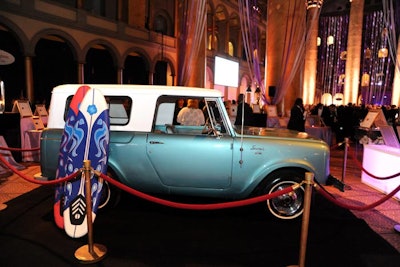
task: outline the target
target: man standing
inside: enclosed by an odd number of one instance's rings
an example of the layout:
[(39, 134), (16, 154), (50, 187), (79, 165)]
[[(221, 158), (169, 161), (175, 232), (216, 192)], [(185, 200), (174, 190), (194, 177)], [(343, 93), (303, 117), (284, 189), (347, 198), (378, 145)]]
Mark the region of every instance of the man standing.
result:
[(249, 104), (244, 101), (244, 94), (240, 94), (238, 97), (238, 100), (237, 113), (235, 121), (235, 125), (242, 125), (242, 114), (244, 114), (243, 119), (244, 120), (243, 125), (248, 126), (252, 125), (252, 113), (253, 113), (252, 109)]
[(305, 127), (306, 113), (305, 109), (303, 105), (303, 101), (301, 98), (297, 98), (292, 108), (291, 107), (291, 112), (290, 117), (287, 128), (291, 130), (295, 130), (301, 132), (305, 132)]

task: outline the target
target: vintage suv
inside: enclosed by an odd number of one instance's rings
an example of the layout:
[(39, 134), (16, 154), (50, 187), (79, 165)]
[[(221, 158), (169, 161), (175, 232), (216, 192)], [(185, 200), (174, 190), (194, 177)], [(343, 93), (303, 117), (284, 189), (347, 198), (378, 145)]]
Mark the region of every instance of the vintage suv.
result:
[[(100, 90), (108, 100), (110, 112), (110, 147), (108, 165), (108, 175), (132, 188), (147, 193), (161, 195), (169, 194), (230, 200), (244, 199), (272, 192), (302, 181), (306, 172), (312, 172), (316, 181), (321, 184), (325, 184), (329, 175), (329, 165), (330, 149), (325, 142), (302, 133), (285, 129), (233, 126), (230, 121), (220, 92), (216, 90), (184, 87), (143, 85), (100, 85), (94, 84), (89, 86)], [(69, 102), (81, 84), (55, 86), (52, 93), (47, 128), (43, 131), (41, 141), (41, 178), (54, 179), (58, 162), (57, 157)], [(271, 213), (279, 218), (290, 219), (299, 216), (303, 210), (303, 190), (301, 186), (292, 193), (267, 201), (267, 206)], [(202, 103), (206, 121), (205, 125), (195, 126), (173, 125), (177, 100), (182, 99), (197, 99)], [(106, 190), (106, 194), (112, 194), (113, 190)]]

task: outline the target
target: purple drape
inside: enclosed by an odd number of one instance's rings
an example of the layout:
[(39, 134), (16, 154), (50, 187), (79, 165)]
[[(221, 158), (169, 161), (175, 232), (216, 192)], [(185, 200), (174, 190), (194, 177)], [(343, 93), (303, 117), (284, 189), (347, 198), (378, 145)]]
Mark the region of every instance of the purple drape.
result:
[(260, 69), (259, 46), (259, 39), (258, 26), (259, 22), (258, 18), (259, 16), (259, 12), (256, 0), (238, 0), (239, 11), (239, 15), (241, 24), (242, 32), (243, 44), (249, 69), (250, 74), (252, 79), (254, 79), (261, 91), (261, 95), (263, 102), (267, 102), (265, 95), (265, 86), (262, 81), (262, 77)]
[[(306, 19), (302, 16), (296, 14), (299, 12), (304, 12), (305, 7), (303, 1), (288, 1), (287, 20), (284, 40), (281, 68), (281, 74), (276, 86), (276, 93), (273, 100), (273, 104), (281, 103), (289, 89), (296, 74), (304, 60), (305, 44), (306, 39), (308, 38), (306, 28)], [(319, 19), (317, 15), (314, 19)]]
[(204, 34), (206, 22), (206, 0), (198, 0), (194, 1), (188, 0), (184, 0), (182, 4), (183, 15), (182, 20), (181, 30), (179, 38), (180, 46), (180, 51), (178, 57), (179, 64), (178, 65), (178, 85), (183, 86), (187, 85), (192, 69), (192, 65), (195, 59), (198, 55), (201, 44), (204, 40)]

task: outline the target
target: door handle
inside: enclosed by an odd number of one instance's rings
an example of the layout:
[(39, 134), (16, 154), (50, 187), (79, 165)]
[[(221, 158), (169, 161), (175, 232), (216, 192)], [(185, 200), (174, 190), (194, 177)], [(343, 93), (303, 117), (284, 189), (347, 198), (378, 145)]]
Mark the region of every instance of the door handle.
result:
[(155, 141), (149, 141), (150, 144), (165, 144), (163, 142)]

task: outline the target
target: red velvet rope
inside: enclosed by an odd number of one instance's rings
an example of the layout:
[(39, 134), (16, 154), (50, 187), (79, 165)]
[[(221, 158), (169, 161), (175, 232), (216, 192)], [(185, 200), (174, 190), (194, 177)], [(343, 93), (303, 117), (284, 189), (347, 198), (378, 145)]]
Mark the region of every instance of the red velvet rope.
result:
[[(223, 203), (207, 204), (191, 204), (179, 203), (158, 198), (141, 192), (133, 189), (117, 181), (110, 177), (95, 171), (95, 174), (98, 176), (131, 194), (135, 195), (144, 199), (152, 201), (156, 203), (164, 205), (182, 209), (205, 210), (219, 209), (237, 207), (257, 203), (289, 193), (293, 191), (293, 187), (288, 187), (282, 190), (276, 191), (270, 194), (252, 198), (243, 200)], [(72, 179), (78, 176), (82, 172), (80, 170), (68, 176), (59, 179), (48, 181), (40, 181), (29, 177), (17, 169), (11, 164), (2, 156), (0, 154), (0, 160), (10, 169), (16, 174), (25, 180), (36, 184), (47, 185), (52, 185), (62, 183)]]
[[(125, 185), (104, 174), (95, 171), (95, 174), (112, 184), (129, 193), (150, 201), (160, 204), (182, 209), (203, 210), (210, 210), (236, 207), (254, 204), (268, 200), (294, 191), (294, 187), (288, 187), (269, 194), (247, 199), (223, 203), (205, 204), (192, 204), (180, 203), (162, 199), (146, 194)], [(400, 189), (400, 185), (390, 193), (381, 199), (371, 204), (363, 206), (354, 206), (346, 204), (337, 200), (320, 186), (316, 184), (317, 192), (335, 204), (341, 207), (352, 210), (365, 211), (376, 207), (394, 196)], [(11, 170), (22, 178), (32, 183), (44, 185), (50, 185), (59, 184), (73, 179), (78, 176), (81, 172), (80, 170), (68, 176), (59, 179), (48, 181), (41, 181), (31, 178), (24, 174), (7, 161), (4, 157), (0, 155), (0, 160)], [(41, 148), (21, 149), (0, 147), (0, 150), (27, 151), (39, 150)], [(393, 178), (400, 175), (400, 174), (397, 174), (380, 179)], [(375, 178), (376, 177), (362, 168), (361, 169), (369, 175)], [(358, 163), (357, 159), (355, 163)]]
[(270, 194), (247, 199), (229, 202), (222, 203), (208, 204), (192, 204), (180, 203), (162, 199), (146, 194), (131, 188), (119, 182), (108, 176), (98, 172), (95, 172), (98, 176), (121, 189), (131, 194), (156, 203), (172, 207), (181, 209), (202, 210), (212, 210), (219, 209), (230, 208), (248, 205), (253, 204), (277, 197), (291, 192), (294, 190), (293, 187), (287, 187), (281, 190), (276, 191)]
[(71, 180), (79, 175), (81, 172), (80, 170), (70, 175), (59, 179), (47, 181), (42, 181), (29, 177), (20, 171), (7, 161), (4, 157), (0, 155), (0, 160), (10, 169), (16, 174), (25, 180), (32, 183), (43, 185), (52, 185), (62, 183)]
[(322, 195), (330, 201), (339, 206), (350, 210), (365, 211), (376, 207), (394, 196), (400, 189), (400, 185), (390, 193), (379, 200), (375, 202), (368, 205), (362, 206), (355, 206), (351, 205), (341, 202), (334, 198), (334, 197), (324, 190), (321, 190), (321, 187), (317, 185), (316, 188), (318, 193)]
[(32, 148), (23, 149), (21, 148), (14, 148), (4, 147), (0, 147), (0, 150), (16, 151), (22, 151), (20, 152), (29, 151), (36, 151), (40, 150), (40, 147)]

